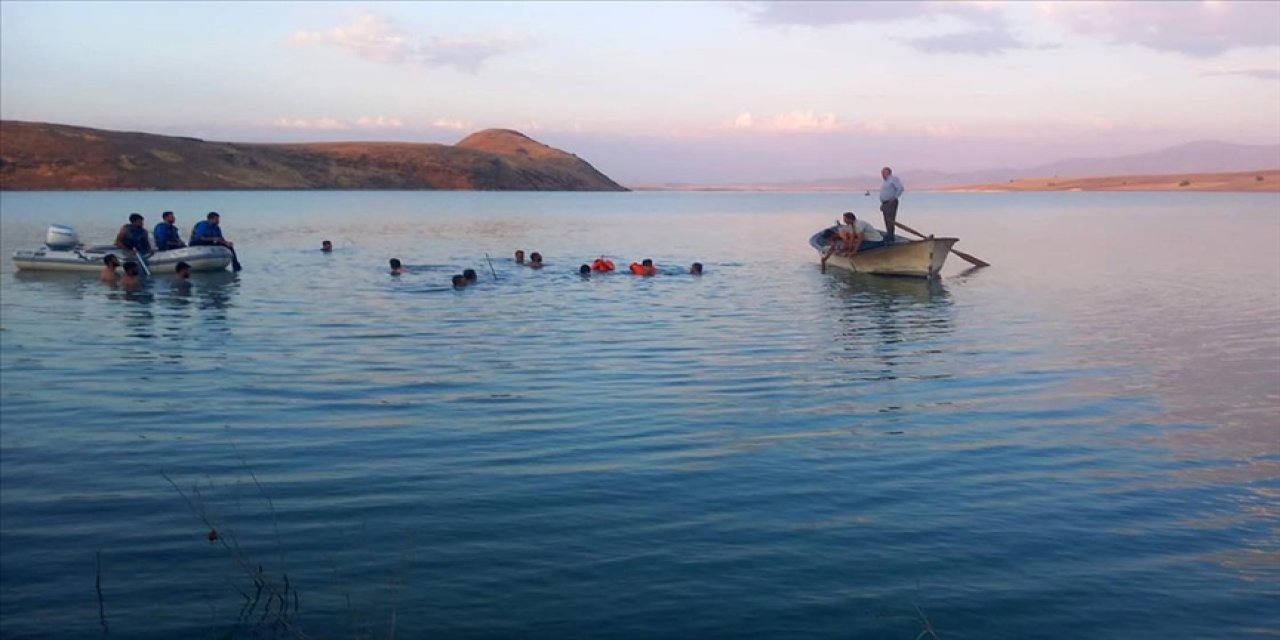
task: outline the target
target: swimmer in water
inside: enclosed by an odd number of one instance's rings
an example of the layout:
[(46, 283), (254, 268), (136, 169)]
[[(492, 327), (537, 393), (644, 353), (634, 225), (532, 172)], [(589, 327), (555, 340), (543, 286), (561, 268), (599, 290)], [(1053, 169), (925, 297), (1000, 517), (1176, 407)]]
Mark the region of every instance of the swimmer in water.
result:
[(100, 280), (105, 283), (115, 284), (119, 281), (119, 276), (116, 272), (116, 268), (120, 265), (119, 259), (113, 254), (108, 254), (103, 257), (104, 266), (100, 274)]

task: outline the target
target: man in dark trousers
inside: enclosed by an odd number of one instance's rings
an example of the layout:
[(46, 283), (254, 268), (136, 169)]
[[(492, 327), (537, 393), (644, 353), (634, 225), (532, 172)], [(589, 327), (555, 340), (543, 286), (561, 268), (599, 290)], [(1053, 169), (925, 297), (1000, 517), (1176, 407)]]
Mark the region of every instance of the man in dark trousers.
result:
[(880, 209), (883, 215), (885, 226), (885, 244), (893, 244), (895, 236), (895, 226), (900, 197), (904, 191), (904, 186), (897, 176), (893, 175), (891, 168), (886, 166), (882, 168), (881, 173), (883, 180), (879, 195), (881, 204)]
[(190, 246), (210, 245), (222, 245), (232, 252), (232, 266), (234, 271), (240, 271), (241, 267), (232, 242), (224, 238), (220, 226), (220, 215), (215, 212), (211, 212), (206, 215), (206, 220), (196, 224), (192, 231), (189, 243)]

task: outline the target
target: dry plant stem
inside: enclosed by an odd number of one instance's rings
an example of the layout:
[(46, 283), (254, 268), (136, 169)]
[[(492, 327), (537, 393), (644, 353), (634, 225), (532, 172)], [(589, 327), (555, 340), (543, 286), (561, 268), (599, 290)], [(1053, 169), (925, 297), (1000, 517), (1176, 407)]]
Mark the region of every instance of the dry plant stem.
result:
[[(254, 582), (256, 589), (255, 596), (251, 599), (242, 590), (241, 594), (249, 601), (241, 611), (242, 620), (253, 613), (264, 592), (268, 595), (259, 623), (271, 617), (273, 626), (294, 636), (305, 640), (310, 637), (293, 626), (288, 618), (291, 587), (286, 574), (283, 591), (264, 578), (261, 565), (255, 566), (239, 544), (234, 531), (227, 530), (218, 535), (214, 541), (221, 545), (237, 566)], [(170, 484), (181, 497), (191, 513), (212, 531), (217, 529), (216, 524), (202, 506), (165, 473), (161, 472), (162, 477)], [(198, 500), (200, 496), (198, 487), (192, 487), (192, 493)], [(293, 602), (297, 602), (297, 594), (293, 594)], [(272, 613), (273, 603), (276, 608)]]
[(109, 626), (105, 617), (104, 599), (101, 587), (102, 572), (101, 557), (101, 553), (98, 549), (95, 553), (96, 574), (95, 587), (97, 596), (99, 619), (102, 629), (104, 638), (109, 635)]

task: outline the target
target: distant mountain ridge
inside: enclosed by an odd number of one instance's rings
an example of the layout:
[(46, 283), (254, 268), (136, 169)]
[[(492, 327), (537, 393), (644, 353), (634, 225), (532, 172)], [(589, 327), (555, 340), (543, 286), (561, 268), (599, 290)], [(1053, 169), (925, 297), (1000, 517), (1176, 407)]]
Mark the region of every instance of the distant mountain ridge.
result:
[(120, 132), (67, 125), (17, 121), (0, 121), (0, 190), (86, 190), (111, 189), (170, 190), (269, 189), (389, 189), (621, 191), (627, 190), (575, 155), (547, 146), (513, 130), (491, 129), (471, 134), (457, 144), (358, 142), (289, 144), (258, 144), (217, 142), (136, 132)]
[[(1001, 168), (962, 172), (948, 172), (930, 169), (895, 168), (895, 173), (901, 176), (908, 189), (924, 189), (1007, 182), (1032, 178), (1096, 178), (1100, 177), (1208, 173), (1223, 173), (1280, 169), (1280, 145), (1247, 145), (1215, 141), (1196, 141), (1152, 152), (1111, 157), (1082, 158), (1068, 159), (1026, 168)], [(882, 181), (878, 173), (860, 176), (793, 182), (741, 183), (730, 185), (689, 185), (672, 183), (659, 185), (634, 185), (634, 188), (682, 190), (687, 189), (710, 190), (725, 189), (849, 191), (877, 189)]]

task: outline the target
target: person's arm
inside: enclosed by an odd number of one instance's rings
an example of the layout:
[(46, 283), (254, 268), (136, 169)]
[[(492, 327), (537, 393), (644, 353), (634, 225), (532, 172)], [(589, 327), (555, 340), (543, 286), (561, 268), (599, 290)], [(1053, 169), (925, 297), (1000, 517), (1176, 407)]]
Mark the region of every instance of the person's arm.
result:
[(834, 237), (830, 243), (829, 242), (828, 248), (820, 260), (821, 271), (825, 272), (825, 267), (828, 260), (835, 251), (839, 245), (839, 239)]
[(122, 250), (127, 250), (131, 249), (128, 242), (129, 234), (128, 226), (126, 225), (120, 228), (114, 241), (114, 246)]
[(850, 256), (856, 255), (862, 242), (864, 236), (855, 229), (851, 238), (850, 247), (848, 252)]

